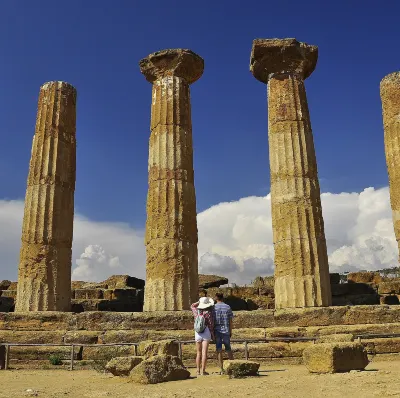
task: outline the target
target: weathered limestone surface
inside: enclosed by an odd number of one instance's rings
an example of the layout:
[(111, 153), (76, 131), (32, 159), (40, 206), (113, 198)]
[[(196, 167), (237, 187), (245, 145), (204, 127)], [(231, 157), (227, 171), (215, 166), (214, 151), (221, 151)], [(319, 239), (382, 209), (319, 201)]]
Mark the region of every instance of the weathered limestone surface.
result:
[(181, 360), (177, 356), (163, 355), (155, 356), (143, 361), (132, 370), (130, 374), (130, 380), (137, 383), (144, 384), (154, 384), (171, 381), (184, 380), (190, 377), (190, 373), (184, 366)]
[(43, 85), (40, 90), (35, 134), (33, 140), (26, 194), (19, 267), (17, 300), (15, 312), (30, 311), (69, 311), (71, 304), (71, 252), (73, 232), (75, 177), (76, 169), (76, 90), (70, 84), (63, 82), (50, 82)]
[(400, 171), (399, 167), (400, 163), (400, 146), (399, 142), (400, 136), (400, 72), (394, 72), (383, 78), (380, 84), (380, 93), (382, 104), (384, 132), (384, 138), (386, 161), (389, 179), (390, 196), (395, 235), (400, 250)]
[(196, 301), (198, 294), (198, 268), (196, 204), (194, 181), (190, 94), (189, 85), (201, 77), (204, 66), (203, 59), (190, 50), (174, 49), (157, 52), (140, 61), (140, 69), (148, 81), (152, 83), (151, 133), (149, 147), (149, 183), (147, 205), (146, 235), (145, 239), (147, 260), (146, 265), (146, 282), (144, 311), (176, 310), (189, 309), (190, 303)]
[(268, 84), (268, 128), (270, 163), (272, 217), (275, 254), (275, 308), (298, 307), (327, 306), (331, 304), (329, 269), (317, 171), (317, 165), (305, 88), (304, 81), (313, 71), (317, 63), (318, 47), (298, 42), (294, 39), (256, 39), (253, 43), (250, 68), (254, 76), (263, 83)]
[(105, 369), (109, 372), (116, 376), (128, 376), (132, 369), (143, 361), (143, 357), (133, 356), (126, 357), (117, 357), (110, 360), (106, 365)]
[(328, 373), (347, 372), (351, 370), (362, 370), (367, 366), (369, 362), (366, 349), (361, 344), (353, 343), (344, 343), (324, 343), (311, 346), (305, 349), (303, 353), (303, 359), (304, 363), (310, 372), (315, 373)]

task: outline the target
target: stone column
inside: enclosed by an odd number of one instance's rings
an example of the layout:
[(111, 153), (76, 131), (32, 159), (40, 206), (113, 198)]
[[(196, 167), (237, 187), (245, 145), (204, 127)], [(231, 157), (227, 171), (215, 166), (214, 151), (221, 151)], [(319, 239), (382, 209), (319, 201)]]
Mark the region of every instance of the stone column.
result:
[(194, 182), (191, 115), (189, 85), (201, 77), (204, 67), (203, 59), (189, 50), (171, 49), (154, 53), (140, 61), (140, 69), (148, 81), (152, 83), (151, 132), (149, 146), (149, 184), (147, 202), (147, 216), (145, 241), (147, 258), (146, 265), (146, 278), (144, 311), (179, 310), (189, 309), (191, 303), (198, 299), (198, 267), (196, 205)]
[(380, 94), (382, 103), (382, 107), (384, 131), (384, 138), (386, 161), (389, 179), (390, 197), (395, 235), (400, 252), (400, 146), (399, 142), (400, 138), (400, 72), (394, 72), (383, 78), (380, 84)]
[(298, 42), (294, 39), (258, 39), (253, 42), (250, 69), (256, 79), (268, 85), (268, 126), (273, 234), (275, 255), (275, 308), (298, 307), (327, 306), (331, 304), (331, 296), (328, 260), (321, 205), (319, 183), (317, 175), (317, 166), (304, 81), (314, 70), (317, 60), (317, 47)]
[(76, 89), (69, 84), (62, 82), (48, 82), (40, 88), (35, 134), (33, 140), (25, 203), (19, 269), (16, 311), (69, 311), (71, 304), (71, 252), (73, 232), (75, 176), (76, 164)]

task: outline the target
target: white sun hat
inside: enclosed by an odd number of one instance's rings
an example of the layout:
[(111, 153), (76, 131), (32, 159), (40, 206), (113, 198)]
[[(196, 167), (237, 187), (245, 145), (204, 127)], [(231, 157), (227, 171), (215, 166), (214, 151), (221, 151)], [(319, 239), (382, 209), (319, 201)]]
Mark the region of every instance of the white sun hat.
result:
[(198, 309), (205, 309), (210, 307), (214, 305), (214, 300), (212, 298), (206, 297), (201, 297), (199, 301)]

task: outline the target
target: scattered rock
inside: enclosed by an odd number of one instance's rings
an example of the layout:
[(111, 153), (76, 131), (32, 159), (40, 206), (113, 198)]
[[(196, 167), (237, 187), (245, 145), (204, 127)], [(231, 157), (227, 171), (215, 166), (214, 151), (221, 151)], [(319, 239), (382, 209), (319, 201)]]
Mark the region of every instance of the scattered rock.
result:
[(367, 366), (369, 362), (366, 349), (361, 344), (353, 343), (325, 343), (312, 345), (303, 351), (303, 362), (311, 373), (327, 373), (348, 372), (351, 370), (362, 370)]
[(227, 278), (215, 275), (207, 275), (199, 274), (199, 288), (203, 288), (205, 289), (213, 287), (219, 287), (228, 283), (228, 279)]
[(126, 357), (117, 357), (112, 359), (107, 363), (105, 367), (106, 371), (110, 372), (115, 376), (128, 376), (133, 368), (138, 365), (143, 361), (143, 357), (133, 356)]
[(237, 360), (226, 360), (223, 364), (225, 372), (232, 378), (238, 378), (248, 376), (254, 376), (258, 375), (258, 371), (260, 364), (256, 362), (251, 361)]
[(139, 344), (139, 351), (142, 356), (146, 359), (158, 355), (163, 355), (178, 356), (179, 350), (179, 346), (177, 342), (172, 339), (166, 339), (168, 340), (163, 340), (152, 342), (154, 341), (144, 341)]
[(158, 355), (143, 361), (132, 370), (130, 374), (130, 379), (134, 382), (142, 384), (155, 384), (163, 382), (180, 380), (184, 380), (190, 377), (190, 373), (184, 366), (182, 362), (178, 357), (169, 355)]

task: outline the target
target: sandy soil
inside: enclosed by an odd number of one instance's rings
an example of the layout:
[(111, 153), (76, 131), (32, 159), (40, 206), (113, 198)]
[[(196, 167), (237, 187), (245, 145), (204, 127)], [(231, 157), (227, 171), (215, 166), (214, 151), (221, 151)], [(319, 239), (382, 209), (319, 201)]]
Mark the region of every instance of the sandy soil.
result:
[[(364, 372), (353, 372), (345, 374), (317, 375), (309, 374), (304, 366), (296, 365), (263, 365), (259, 377), (240, 379), (233, 379), (215, 374), (196, 379), (145, 386), (133, 384), (126, 379), (98, 373), (91, 370), (78, 370), (74, 371), (62, 370), (12, 370), (0, 372), (0, 397), (6, 397), (10, 398), (31, 396), (46, 397), (94, 397), (161, 397), (223, 397), (227, 398), (236, 397), (331, 397), (400, 397), (400, 360), (388, 362), (371, 362)], [(210, 368), (209, 372), (216, 371), (216, 368)], [(29, 388), (34, 392), (26, 392)]]

